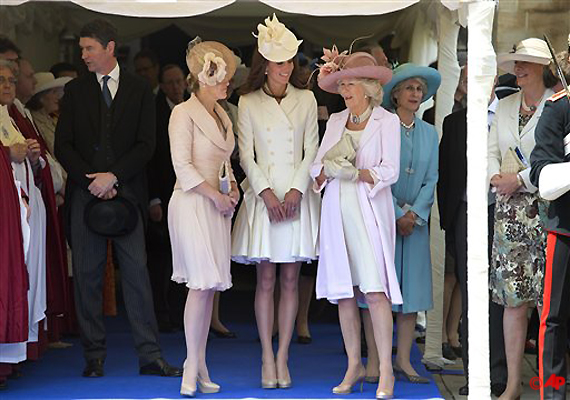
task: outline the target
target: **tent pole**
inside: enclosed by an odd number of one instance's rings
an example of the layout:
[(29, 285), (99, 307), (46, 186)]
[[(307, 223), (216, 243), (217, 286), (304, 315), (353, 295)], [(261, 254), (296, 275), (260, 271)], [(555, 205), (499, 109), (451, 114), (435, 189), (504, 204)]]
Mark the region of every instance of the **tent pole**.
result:
[(489, 185), (487, 178), (487, 141), (488, 137), (487, 110), (496, 70), (496, 58), (492, 43), (492, 35), (495, 0), (480, 0), (467, 3), (468, 11), (468, 80), (467, 149), (468, 166), (467, 183), (468, 213), (467, 218), (468, 246), (468, 288), (469, 352), (469, 399), (490, 399), (489, 330), (488, 254), (487, 240), (488, 234), (488, 200), (487, 196)]
[[(438, 33), (438, 69), (443, 77), (435, 99), (435, 124), (440, 140), (442, 135), (442, 125), (444, 117), (452, 112), (454, 100), (454, 94), (458, 83), (460, 70), (457, 59), (457, 41), (460, 27), (457, 23), (457, 13), (449, 10), (440, 4), (437, 23)], [(440, 220), (436, 198), (431, 213), (430, 236), (430, 244), (432, 267), (433, 309), (427, 312), (426, 342), (423, 360), (438, 365), (442, 365), (442, 337), (444, 282), (445, 266), (445, 246), (444, 233), (440, 227)]]

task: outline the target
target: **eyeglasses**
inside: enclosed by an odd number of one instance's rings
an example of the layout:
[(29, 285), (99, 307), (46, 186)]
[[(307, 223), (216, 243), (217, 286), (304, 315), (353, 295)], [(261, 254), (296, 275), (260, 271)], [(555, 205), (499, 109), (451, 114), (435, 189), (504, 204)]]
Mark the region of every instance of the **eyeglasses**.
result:
[(9, 78), (3, 77), (5, 76), (0, 76), (0, 85), (3, 85), (7, 83), (10, 85), (16, 86), (17, 82), (17, 79), (13, 77)]

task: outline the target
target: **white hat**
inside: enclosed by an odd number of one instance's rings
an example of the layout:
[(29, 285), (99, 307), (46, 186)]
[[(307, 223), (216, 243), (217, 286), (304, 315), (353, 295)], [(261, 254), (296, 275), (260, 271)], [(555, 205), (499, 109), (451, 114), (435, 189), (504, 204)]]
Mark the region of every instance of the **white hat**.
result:
[(263, 57), (269, 61), (276, 62), (283, 62), (291, 59), (297, 54), (298, 48), (302, 41), (297, 39), (293, 33), (282, 23), (278, 21), (277, 17), (273, 13), (273, 20), (269, 16), (265, 20), (265, 25), (258, 23), (258, 35), (253, 34), (258, 40), (258, 51)]
[(34, 74), (37, 83), (36, 83), (33, 95), (35, 95), (41, 92), (51, 89), (61, 87), (63, 87), (74, 78), (68, 77), (61, 77), (56, 79), (51, 72), (39, 72)]
[(545, 41), (537, 38), (529, 38), (519, 42), (518, 44), (514, 46), (511, 52), (498, 55), (497, 62), (500, 69), (510, 73), (514, 73), (514, 65), (515, 61), (522, 61), (546, 65), (550, 64), (551, 56), (548, 47)]

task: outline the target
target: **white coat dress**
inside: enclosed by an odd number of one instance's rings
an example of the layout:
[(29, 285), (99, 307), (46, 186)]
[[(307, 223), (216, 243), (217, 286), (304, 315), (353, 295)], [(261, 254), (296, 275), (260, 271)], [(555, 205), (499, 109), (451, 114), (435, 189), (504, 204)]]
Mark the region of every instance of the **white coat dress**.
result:
[[(317, 104), (312, 92), (288, 85), (285, 97), (280, 103), (260, 90), (241, 96), (238, 108), (238, 122), (240, 162), (247, 177), (243, 182), (244, 198), (238, 213), (232, 235), (232, 259), (244, 264), (258, 263), (263, 260), (279, 263), (313, 260), (317, 258), (317, 243), (320, 208), (320, 197), (310, 189), (309, 169), (316, 155), (318, 143)], [(271, 188), (279, 200), (283, 201), (286, 193), (293, 188), (299, 190), (303, 195), (296, 217), (279, 223), (271, 223), (265, 204), (259, 195), (265, 188)]]

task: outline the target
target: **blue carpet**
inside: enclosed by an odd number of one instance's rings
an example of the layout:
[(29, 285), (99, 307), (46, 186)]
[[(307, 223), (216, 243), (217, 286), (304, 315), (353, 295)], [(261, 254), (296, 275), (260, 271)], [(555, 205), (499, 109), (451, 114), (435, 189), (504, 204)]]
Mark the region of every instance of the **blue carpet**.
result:
[[(355, 398), (375, 398), (376, 385), (365, 383), (362, 394), (357, 390), (349, 396), (334, 396), (330, 390), (342, 380), (346, 364), (346, 357), (343, 352), (339, 326), (330, 322), (311, 325), (313, 343), (309, 345), (292, 344), (289, 365), (294, 387), (287, 390), (264, 390), (260, 388), (260, 346), (256, 339), (257, 333), (253, 324), (237, 323), (228, 326), (238, 334), (238, 339), (229, 340), (213, 338), (209, 341), (207, 357), (211, 378), (222, 386), (222, 392), (212, 395), (197, 394), (201, 398), (223, 399), (264, 398), (294, 399)], [(0, 392), (0, 399), (138, 399), (159, 398), (172, 399), (179, 398), (180, 378), (151, 377), (138, 375), (138, 363), (128, 326), (123, 317), (106, 319), (108, 331), (108, 354), (105, 366), (105, 377), (96, 379), (81, 378), (80, 374), (84, 365), (79, 339), (72, 339), (73, 347), (48, 351), (40, 361), (26, 363), (23, 368), (24, 376), (17, 380), (10, 380), (7, 390)], [(442, 399), (440, 392), (433, 381), (428, 385), (415, 385), (400, 380), (396, 382), (395, 397), (399, 399)], [(172, 364), (181, 365), (185, 356), (185, 348), (183, 332), (161, 335), (161, 344), (165, 358)], [(421, 356), (414, 344), (412, 357), (414, 366), (420, 374), (431, 377), (419, 361)]]

